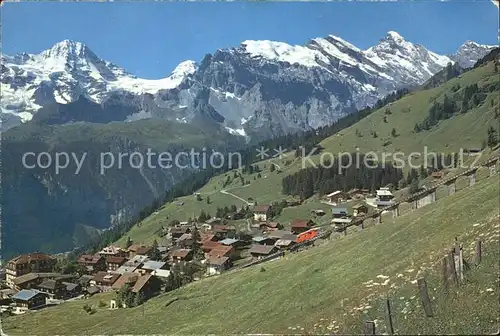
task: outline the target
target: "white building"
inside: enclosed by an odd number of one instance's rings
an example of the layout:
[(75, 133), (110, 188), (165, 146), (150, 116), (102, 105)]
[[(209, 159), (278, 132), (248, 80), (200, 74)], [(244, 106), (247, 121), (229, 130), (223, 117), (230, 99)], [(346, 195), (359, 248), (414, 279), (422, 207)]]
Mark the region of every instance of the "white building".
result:
[(376, 202), (377, 207), (382, 208), (394, 204), (394, 196), (389, 189), (390, 188), (380, 188), (380, 189), (376, 191), (377, 196), (376, 199), (375, 204)]

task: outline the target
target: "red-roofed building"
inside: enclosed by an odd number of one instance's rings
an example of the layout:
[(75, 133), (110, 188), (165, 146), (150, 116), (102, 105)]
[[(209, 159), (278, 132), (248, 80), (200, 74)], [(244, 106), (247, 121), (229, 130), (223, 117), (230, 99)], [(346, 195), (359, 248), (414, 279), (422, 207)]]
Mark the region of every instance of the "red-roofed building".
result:
[(204, 251), (202, 252), (208, 253), (213, 249), (217, 247), (223, 245), (219, 242), (215, 241), (206, 241), (202, 244), (201, 249)]
[(238, 256), (238, 251), (232, 246), (221, 245), (214, 247), (211, 251), (206, 254), (206, 258), (209, 259), (214, 258), (227, 257), (231, 259), (232, 260), (236, 259)]
[(115, 291), (119, 291), (122, 287), (128, 284), (128, 285), (133, 286), (139, 278), (140, 276), (139, 274), (131, 272), (126, 272), (120, 276), (115, 282), (112, 286), (112, 287)]
[(200, 235), (202, 245), (203, 244), (207, 242), (214, 241), (216, 240), (215, 234), (211, 233), (204, 233)]

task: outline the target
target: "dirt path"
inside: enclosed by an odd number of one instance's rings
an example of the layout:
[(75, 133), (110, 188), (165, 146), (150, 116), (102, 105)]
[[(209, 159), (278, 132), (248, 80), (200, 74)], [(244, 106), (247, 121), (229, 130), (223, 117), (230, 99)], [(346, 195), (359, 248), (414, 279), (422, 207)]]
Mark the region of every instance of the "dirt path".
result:
[(221, 190), (219, 191), (223, 194), (229, 195), (235, 198), (236, 198), (241, 201), (250, 206), (255, 204), (253, 203), (251, 203), (242, 198), (238, 196), (228, 192), (225, 190)]

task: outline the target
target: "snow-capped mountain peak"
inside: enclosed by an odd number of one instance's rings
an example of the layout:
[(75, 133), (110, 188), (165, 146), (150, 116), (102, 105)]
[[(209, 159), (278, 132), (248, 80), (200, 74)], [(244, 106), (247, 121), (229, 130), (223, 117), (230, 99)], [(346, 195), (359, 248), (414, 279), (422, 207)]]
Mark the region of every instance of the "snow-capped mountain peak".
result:
[(499, 46), (480, 44), (474, 41), (468, 40), (462, 44), (454, 54), (450, 55), (450, 58), (457, 62), (462, 68), (468, 68), (473, 66), (477, 60), (493, 49)]
[(452, 61), (473, 63), (486, 54), (490, 48), (467, 40), (454, 57), (437, 54), (407, 40), (395, 31), (389, 31), (375, 46), (364, 50), (335, 35), (315, 38), (303, 45), (293, 45), (283, 42), (264, 40), (245, 40), (237, 47), (217, 50), (214, 54), (204, 58), (200, 67), (192, 60), (181, 62), (168, 77), (153, 80), (138, 78), (119, 66), (101, 59), (85, 44), (65, 39), (39, 54), (2, 55), (1, 76), (1, 115), (4, 129), (22, 121), (27, 121), (42, 107), (55, 102), (65, 104), (73, 102), (81, 96), (100, 104), (111, 98), (114, 104), (124, 104), (137, 119), (153, 116), (189, 121), (197, 117), (222, 124), (233, 130), (243, 129), (246, 134), (257, 133), (263, 136), (276, 135), (324, 125), (333, 122), (343, 115), (372, 104), (389, 93), (404, 87), (419, 86)]
[(407, 41), (398, 33), (394, 31), (389, 31), (379, 42), (378, 44), (368, 49), (369, 51), (373, 51), (377, 53), (386, 53), (397, 54), (403, 52), (414, 52), (417, 48), (419, 46)]
[(395, 31), (388, 31), (386, 35), (386, 39), (390, 39), (397, 42), (402, 42), (406, 40), (397, 32)]
[(182, 78), (182, 79), (187, 76), (194, 74), (198, 68), (198, 66), (196, 62), (191, 60), (186, 60), (188, 61), (181, 62), (172, 72), (170, 76), (172, 78)]
[(69, 40), (68, 39), (55, 43), (51, 48), (44, 51), (39, 54), (41, 57), (48, 58), (62, 58), (81, 57), (85, 57), (87, 52), (89, 51), (88, 47), (84, 44), (80, 42)]
[(43, 106), (55, 102), (64, 104), (72, 102), (82, 95), (88, 99), (97, 103), (103, 102), (114, 92), (128, 92), (134, 94), (155, 93), (163, 89), (171, 89), (176, 87), (188, 76), (194, 73), (197, 68), (196, 63), (192, 61), (182, 62), (176, 67), (170, 76), (162, 79), (152, 80), (138, 78), (120, 67), (101, 59), (87, 46), (80, 42), (69, 40), (64, 40), (55, 44), (50, 48), (37, 54), (18, 54), (14, 56), (2, 55), (1, 80), (1, 87), (2, 95), (1, 106), (2, 112), (9, 114), (11, 119), (17, 116), (20, 121), (30, 120), (33, 114)]

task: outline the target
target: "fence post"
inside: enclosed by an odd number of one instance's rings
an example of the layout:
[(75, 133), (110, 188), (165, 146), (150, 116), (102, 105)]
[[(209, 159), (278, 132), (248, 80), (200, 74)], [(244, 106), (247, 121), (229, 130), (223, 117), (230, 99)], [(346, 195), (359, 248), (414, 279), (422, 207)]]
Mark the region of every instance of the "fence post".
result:
[(458, 283), (462, 283), (464, 278), (463, 273), (463, 257), (462, 246), (456, 245), (454, 248), (454, 255), (456, 274)]
[(419, 291), (419, 292), (424, 310), (427, 317), (432, 317), (433, 313), (426, 283), (425, 278), (420, 278), (417, 280)]
[(449, 274), (452, 278), (454, 283), (457, 284), (458, 282), (456, 271), (456, 268), (454, 254), (454, 250), (452, 249), (448, 256), (449, 262), (448, 261), (449, 269)]
[(477, 240), (476, 242), (475, 249), (475, 256), (474, 261), (476, 266), (480, 264), (481, 263), (482, 255), (482, 244), (481, 240)]
[(446, 256), (442, 258), (442, 277), (443, 287), (446, 293), (448, 291), (449, 285), (448, 278), (449, 280), (449, 274), (448, 257)]
[(387, 332), (390, 334), (388, 335), (393, 335), (394, 333), (393, 323), (392, 318), (390, 302), (389, 298), (387, 296), (385, 304), (385, 312), (386, 322)]
[(364, 324), (364, 335), (375, 335), (375, 323), (372, 321), (365, 321)]
[(464, 265), (463, 250), (463, 246), (464, 245), (460, 244), (459, 251), (460, 270), (460, 279), (462, 283), (464, 280)]

